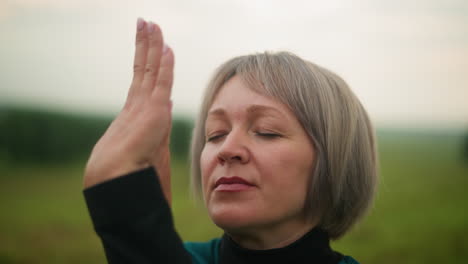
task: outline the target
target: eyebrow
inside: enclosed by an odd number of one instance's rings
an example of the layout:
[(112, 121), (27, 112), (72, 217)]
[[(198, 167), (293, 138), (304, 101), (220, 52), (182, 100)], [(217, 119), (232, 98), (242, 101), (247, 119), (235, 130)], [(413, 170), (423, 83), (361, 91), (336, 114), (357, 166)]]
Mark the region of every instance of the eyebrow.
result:
[[(284, 118), (288, 118), (287, 117), (284, 113), (273, 107), (262, 105), (251, 105), (246, 110), (249, 115), (261, 115), (262, 113), (269, 112), (273, 112), (278, 115), (279, 115)], [(226, 111), (222, 108), (217, 108), (208, 112), (207, 118), (209, 116), (224, 116), (226, 115)]]

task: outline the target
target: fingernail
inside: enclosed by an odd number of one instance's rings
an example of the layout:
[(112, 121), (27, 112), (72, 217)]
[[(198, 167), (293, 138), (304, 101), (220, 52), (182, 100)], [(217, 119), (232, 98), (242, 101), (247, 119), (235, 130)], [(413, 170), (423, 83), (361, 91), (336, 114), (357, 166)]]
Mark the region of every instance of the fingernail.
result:
[(169, 48), (169, 46), (165, 43), (164, 42), (163, 50), (163, 54), (167, 53), (167, 52)]
[(147, 27), (148, 33), (152, 33), (154, 30), (155, 25), (154, 24), (153, 22), (149, 22)]
[(137, 23), (137, 30), (140, 31), (144, 28), (145, 24), (145, 22), (142, 18), (138, 18)]

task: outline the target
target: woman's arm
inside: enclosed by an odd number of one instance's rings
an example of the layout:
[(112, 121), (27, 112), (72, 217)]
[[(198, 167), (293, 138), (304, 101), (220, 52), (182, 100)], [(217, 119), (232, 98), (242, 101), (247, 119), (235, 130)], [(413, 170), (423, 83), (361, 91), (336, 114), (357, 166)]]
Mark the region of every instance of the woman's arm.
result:
[[(191, 263), (188, 253), (184, 249), (181, 241), (174, 229), (170, 208), (170, 167), (169, 138), (171, 127), (171, 112), (172, 104), (170, 98), (173, 79), (174, 55), (171, 49), (165, 46), (160, 28), (139, 18), (137, 25), (134, 73), (125, 106), (94, 147), (86, 166), (84, 176), (85, 197), (95, 229), (102, 241), (109, 263)], [(153, 168), (158, 168), (157, 174)]]
[(100, 236), (104, 247), (108, 263), (172, 263), (179, 264), (192, 263), (189, 253), (185, 250), (182, 242), (174, 228), (170, 208), (161, 190), (155, 170), (151, 167), (134, 172), (107, 182), (96, 185), (85, 190), (84, 194), (96, 233)]

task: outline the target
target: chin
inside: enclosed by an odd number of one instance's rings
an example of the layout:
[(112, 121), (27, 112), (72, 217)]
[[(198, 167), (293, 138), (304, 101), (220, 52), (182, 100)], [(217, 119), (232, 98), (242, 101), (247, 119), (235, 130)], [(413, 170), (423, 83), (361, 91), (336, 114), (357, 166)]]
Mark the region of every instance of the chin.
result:
[(254, 210), (250, 210), (246, 208), (242, 208), (229, 206), (224, 206), (220, 208), (210, 208), (209, 213), (212, 220), (218, 227), (226, 231), (231, 230), (237, 230), (250, 227), (249, 226), (256, 225), (254, 224), (260, 220), (256, 219), (260, 214)]

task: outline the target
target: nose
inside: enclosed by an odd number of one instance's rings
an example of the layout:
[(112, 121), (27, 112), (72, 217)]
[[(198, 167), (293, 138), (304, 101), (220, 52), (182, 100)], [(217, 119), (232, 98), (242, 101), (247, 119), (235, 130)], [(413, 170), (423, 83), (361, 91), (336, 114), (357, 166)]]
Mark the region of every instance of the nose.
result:
[(231, 131), (225, 138), (219, 150), (218, 155), (218, 160), (221, 165), (229, 164), (234, 163), (239, 163), (244, 164), (249, 162), (250, 156), (248, 147), (247, 136), (242, 134)]

